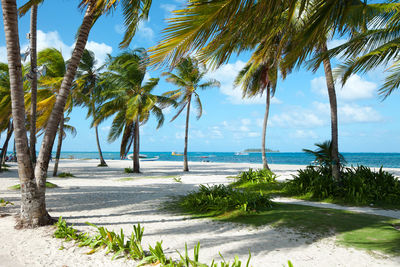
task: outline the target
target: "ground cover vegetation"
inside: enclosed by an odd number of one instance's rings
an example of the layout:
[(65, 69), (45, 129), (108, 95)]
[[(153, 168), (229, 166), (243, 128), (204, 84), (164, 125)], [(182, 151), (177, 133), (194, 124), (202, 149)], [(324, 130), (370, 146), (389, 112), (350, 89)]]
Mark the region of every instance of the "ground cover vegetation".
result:
[(130, 236), (126, 236), (122, 230), (118, 233), (90, 223), (87, 224), (97, 229), (97, 234), (93, 235), (78, 232), (73, 226), (68, 226), (65, 220), (60, 217), (56, 225), (56, 229), (54, 233), (54, 237), (70, 241), (75, 241), (79, 247), (88, 247), (91, 249), (86, 254), (91, 254), (102, 249), (106, 249), (106, 254), (113, 253), (112, 260), (121, 257), (139, 261), (138, 266), (149, 264), (153, 264), (168, 267), (233, 267), (250, 266), (251, 253), (245, 265), (236, 256), (232, 263), (226, 261), (220, 253), (223, 262), (217, 262), (213, 260), (210, 265), (199, 262), (200, 243), (194, 246), (193, 253), (193, 258), (189, 256), (187, 244), (185, 244), (185, 250), (183, 254), (179, 252), (180, 259), (176, 260), (171, 258), (167, 258), (162, 247), (162, 242), (157, 242), (153, 248), (150, 244), (148, 250), (145, 250), (142, 245), (142, 240), (144, 232), (144, 228), (139, 224), (133, 226), (133, 230)]

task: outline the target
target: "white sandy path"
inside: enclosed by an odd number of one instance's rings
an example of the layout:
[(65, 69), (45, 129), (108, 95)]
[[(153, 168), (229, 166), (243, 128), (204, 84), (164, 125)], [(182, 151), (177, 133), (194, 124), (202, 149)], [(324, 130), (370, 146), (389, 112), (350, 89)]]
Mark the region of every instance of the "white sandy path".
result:
[[(275, 229), (268, 226), (256, 227), (217, 222), (206, 219), (190, 219), (186, 216), (173, 214), (159, 209), (162, 204), (173, 196), (185, 194), (200, 184), (228, 183), (226, 176), (237, 174), (241, 170), (252, 168), (261, 168), (259, 164), (201, 163), (190, 163), (191, 170), (190, 174), (182, 174), (180, 162), (142, 162), (142, 176), (177, 175), (182, 178), (183, 184), (174, 182), (172, 178), (138, 179), (130, 181), (121, 181), (117, 179), (138, 176), (123, 173), (123, 168), (130, 166), (131, 162), (125, 161), (108, 161), (110, 168), (97, 168), (98, 161), (92, 160), (65, 160), (61, 162), (60, 171), (69, 171), (78, 177), (68, 179), (52, 178), (48, 179), (61, 187), (47, 191), (47, 206), (51, 215), (55, 217), (61, 216), (81, 231), (93, 231), (84, 223), (88, 221), (118, 231), (122, 228), (126, 234), (131, 233), (133, 225), (140, 222), (145, 229), (144, 244), (155, 245), (156, 241), (163, 240), (163, 246), (166, 253), (174, 258), (178, 257), (176, 250), (183, 251), (186, 241), (190, 249), (199, 241), (201, 242), (200, 261), (210, 263), (213, 258), (218, 259), (218, 252), (222, 253), (226, 259), (233, 259), (235, 254), (246, 261), (249, 248), (252, 253), (252, 266), (281, 266), (290, 260), (297, 266), (400, 266), (400, 258), (391, 258), (354, 249), (335, 245), (335, 237), (330, 237), (314, 242), (311, 237), (305, 238), (288, 230)], [(135, 262), (122, 260), (110, 261), (111, 256), (104, 257), (104, 251), (86, 256), (87, 248), (79, 248), (70, 243), (52, 238), (53, 227), (43, 227), (38, 229), (17, 231), (13, 227), (15, 220), (11, 217), (0, 218), (0, 266), (135, 266)], [(19, 207), (19, 193), (7, 190), (9, 186), (18, 183), (15, 165), (11, 171), (0, 175), (0, 196), (15, 203), (15, 207), (8, 207), (7, 212), (16, 212)], [(272, 169), (283, 179), (287, 179), (299, 168), (305, 166), (285, 165), (271, 165)], [(62, 243), (65, 247), (64, 251), (59, 249)]]

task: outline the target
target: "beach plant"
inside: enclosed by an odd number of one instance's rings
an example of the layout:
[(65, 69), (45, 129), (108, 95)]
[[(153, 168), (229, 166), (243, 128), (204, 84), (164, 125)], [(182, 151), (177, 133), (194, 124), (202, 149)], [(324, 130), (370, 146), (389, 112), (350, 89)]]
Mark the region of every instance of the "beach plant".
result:
[(191, 191), (186, 195), (179, 199), (179, 206), (189, 212), (210, 213), (221, 214), (228, 211), (238, 210), (248, 212), (268, 209), (272, 207), (272, 203), (269, 196), (261, 194), (263, 192), (252, 192), (244, 190), (232, 189), (234, 188), (222, 185), (215, 185), (211, 186), (207, 185), (200, 185), (197, 191)]
[(2, 198), (0, 198), (0, 207), (6, 207), (8, 205), (13, 205), (15, 204), (9, 201), (7, 201)]
[[(46, 182), (46, 188), (56, 188), (59, 187), (55, 184), (50, 182)], [(19, 190), (21, 189), (21, 185), (19, 184), (17, 184), (8, 188), (11, 190)]]
[(63, 172), (57, 175), (57, 176), (61, 178), (71, 177), (75, 177), (76, 176), (71, 173), (67, 172)]
[(178, 183), (182, 183), (182, 178), (180, 177), (173, 177), (173, 180)]
[(142, 247), (141, 243), (143, 235), (144, 229), (144, 227), (141, 227), (139, 222), (138, 226), (134, 225), (133, 227), (133, 231), (130, 238), (127, 242), (128, 252), (129, 250), (129, 256), (130, 258), (135, 260), (142, 259), (145, 257), (145, 253)]
[(150, 255), (144, 258), (143, 259), (138, 265), (139, 266), (143, 265), (144, 264), (161, 264), (159, 265), (164, 266), (166, 265), (168, 261), (164, 253), (162, 246), (162, 240), (161, 242), (157, 242), (154, 248), (151, 246), (149, 246)]
[[(218, 263), (220, 264), (214, 262), (214, 259), (210, 265), (210, 267), (242, 267), (242, 263), (237, 255), (236, 255), (232, 264), (231, 264), (225, 260), (221, 253), (219, 253), (220, 257), (222, 258), (222, 262)], [(245, 267), (249, 267), (250, 262), (251, 258), (251, 254), (249, 250), (249, 257), (246, 263)]]
[(276, 180), (277, 176), (272, 171), (268, 169), (264, 169), (254, 170), (251, 168), (247, 171), (245, 171), (241, 173), (237, 176), (236, 184), (241, 184), (250, 182), (251, 183), (257, 183), (255, 184), (262, 183), (276, 183)]
[(128, 168), (124, 168), (124, 172), (127, 173), (134, 173), (134, 172), (133, 168), (127, 167)]

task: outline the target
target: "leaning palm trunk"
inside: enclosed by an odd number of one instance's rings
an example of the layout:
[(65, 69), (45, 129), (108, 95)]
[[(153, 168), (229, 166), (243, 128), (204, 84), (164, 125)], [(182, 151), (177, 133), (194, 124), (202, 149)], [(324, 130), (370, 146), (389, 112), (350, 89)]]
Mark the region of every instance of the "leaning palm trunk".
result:
[(188, 148), (188, 138), (189, 120), (190, 111), (191, 101), (191, 94), (188, 99), (187, 111), (186, 120), (185, 137), (184, 157), (184, 167), (183, 171), (187, 172), (189, 171), (188, 164), (187, 152)]
[(97, 146), (99, 154), (100, 161), (100, 165), (98, 166), (107, 166), (107, 165), (103, 157), (102, 152), (100, 145), (99, 137), (98, 132), (98, 128), (99, 127), (95, 126), (95, 130)]
[(269, 84), (267, 87), (266, 93), (266, 107), (263, 124), (262, 139), (262, 146), (261, 148), (262, 152), (262, 156), (263, 168), (266, 169), (270, 170), (270, 169), (267, 162), (266, 153), (266, 132), (268, 119), (269, 115), (270, 101), (270, 96), (271, 90)]
[(94, 15), (93, 13), (95, 5), (89, 3), (77, 36), (77, 40), (63, 80), (54, 106), (51, 115), (47, 124), (35, 170), (37, 184), (40, 190), (44, 195), (45, 188), (46, 176), (51, 153), (60, 120), (64, 113), (64, 109), (70, 90), (73, 81), (88, 38), (88, 36), (94, 20)]
[(133, 172), (136, 173), (140, 173), (139, 156), (139, 118), (137, 118), (137, 119), (134, 126), (134, 135), (133, 154)]
[(30, 147), (31, 159), (34, 165), (36, 162), (36, 150), (35, 148), (36, 144), (36, 120), (37, 98), (37, 14), (38, 6), (34, 4), (31, 8), (30, 36), (30, 42), (31, 72), (32, 76), (31, 85), (31, 108), (30, 131)]
[(0, 156), (0, 161), (1, 159), (0, 166), (0, 172), (2, 167), (5, 163), (5, 160), (6, 158), (9, 141), (12, 135), (13, 131), (13, 125), (11, 121), (10, 120), (8, 127), (6, 139), (2, 148), (2, 150)]
[(14, 131), (15, 140), (18, 162), (18, 172), (20, 180), (21, 190), (21, 210), (19, 226), (36, 226), (50, 223), (51, 219), (46, 210), (44, 193), (40, 192), (35, 181), (34, 171), (30, 156), (26, 131), (23, 83), (22, 80), (22, 70), (20, 53), (17, 7), (15, 0), (1, 0), (3, 15), (4, 29), (6, 37), (7, 55), (8, 61), (10, 82)]
[(63, 139), (63, 135), (64, 129), (63, 131), (64, 125), (64, 115), (61, 119), (59, 127), (58, 138), (58, 143), (57, 147), (55, 163), (53, 171), (53, 177), (57, 176), (58, 168), (60, 157), (62, 145)]
[(1, 0), (2, 5), (4, 30), (6, 38), (12, 105), (12, 112), (14, 127), (14, 132), (18, 162), (18, 170), (21, 187), (21, 213), (19, 223), (19, 227), (34, 227), (51, 223), (53, 222), (46, 210), (45, 197), (45, 185), (48, 166), (52, 148), (60, 119), (63, 114), (65, 105), (74, 76), (88, 38), (89, 32), (93, 23), (93, 14), (94, 6), (89, 4), (77, 37), (76, 44), (55, 104), (46, 129), (37, 163), (35, 173), (31, 161), (26, 130), (23, 83), (22, 82), (22, 71), (19, 40), (17, 6), (15, 0)]
[[(323, 61), (324, 68), (329, 97), (331, 112), (331, 128), (332, 148), (331, 153), (332, 161), (332, 177), (336, 180), (340, 181), (340, 165), (338, 147), (338, 131), (337, 108), (337, 104), (335, 88), (332, 72), (332, 70), (329, 58), (325, 58)], [(322, 54), (327, 52), (327, 45), (325, 42), (322, 46), (321, 50)]]

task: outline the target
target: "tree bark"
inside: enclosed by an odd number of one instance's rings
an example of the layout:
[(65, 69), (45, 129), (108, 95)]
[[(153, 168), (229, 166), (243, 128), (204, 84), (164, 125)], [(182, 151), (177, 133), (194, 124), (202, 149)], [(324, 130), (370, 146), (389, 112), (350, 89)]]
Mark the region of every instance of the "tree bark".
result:
[(262, 156), (263, 168), (266, 169), (270, 170), (270, 169), (267, 162), (266, 153), (266, 132), (268, 119), (269, 115), (270, 103), (270, 96), (271, 90), (269, 85), (267, 86), (266, 95), (266, 107), (263, 124), (262, 135), (262, 146), (261, 148), (262, 152)]
[[(332, 72), (332, 70), (329, 58), (325, 58), (323, 61), (324, 68), (329, 98), (331, 113), (331, 130), (332, 148), (331, 152), (332, 162), (332, 176), (334, 179), (339, 181), (341, 179), (340, 174), (340, 164), (338, 152), (339, 151), (338, 146), (338, 127), (337, 108), (337, 104), (335, 88)], [(321, 52), (323, 53), (327, 52), (327, 45), (325, 41), (321, 48)]]
[(30, 151), (31, 155), (30, 155), (32, 163), (35, 164), (36, 162), (36, 120), (37, 98), (37, 14), (38, 6), (34, 4), (31, 8), (30, 34), (30, 42), (31, 72), (32, 76), (31, 85), (31, 107), (30, 130)]
[(187, 109), (186, 120), (185, 135), (185, 139), (184, 156), (184, 166), (183, 170), (184, 172), (188, 172), (189, 171), (188, 164), (187, 152), (188, 148), (188, 138), (189, 120), (190, 112), (191, 100), (191, 96), (190, 94), (188, 101)]
[(95, 130), (96, 138), (97, 146), (99, 154), (100, 160), (100, 165), (98, 166), (102, 166), (106, 167), (107, 165), (103, 157), (101, 149), (100, 144), (98, 133), (98, 128), (99, 127), (95, 126)]
[(139, 122), (139, 118), (137, 118), (135, 123), (134, 130), (134, 142), (133, 149), (134, 147), (133, 156), (133, 172), (136, 173), (140, 173), (139, 156)]
[(5, 159), (7, 154), (8, 144), (13, 132), (13, 125), (11, 121), (10, 120), (8, 128), (7, 133), (6, 139), (2, 148), (2, 151), (0, 157), (0, 170), (5, 163)]
[(50, 223), (51, 219), (46, 211), (45, 198), (44, 192), (39, 191), (35, 180), (34, 171), (30, 156), (26, 128), (24, 99), (24, 95), (22, 77), (22, 71), (19, 39), (17, 6), (15, 0), (1, 0), (2, 5), (4, 29), (6, 39), (7, 55), (9, 70), (11, 94), (12, 106), (12, 112), (18, 165), (18, 172), (20, 180), (21, 190), (21, 213), (18, 227), (34, 227)]
[(55, 163), (53, 171), (53, 177), (57, 176), (59, 162), (60, 158), (61, 149), (62, 147), (63, 137), (64, 129), (63, 131), (64, 125), (64, 115), (61, 119), (59, 127), (58, 138), (58, 143), (57, 147)]
[(54, 106), (51, 115), (47, 124), (35, 170), (37, 184), (41, 191), (45, 191), (46, 176), (51, 153), (60, 120), (64, 113), (64, 109), (75, 74), (86, 45), (91, 28), (94, 21), (94, 16), (93, 12), (96, 5), (89, 3), (80, 28), (77, 37), (76, 43), (63, 80)]

